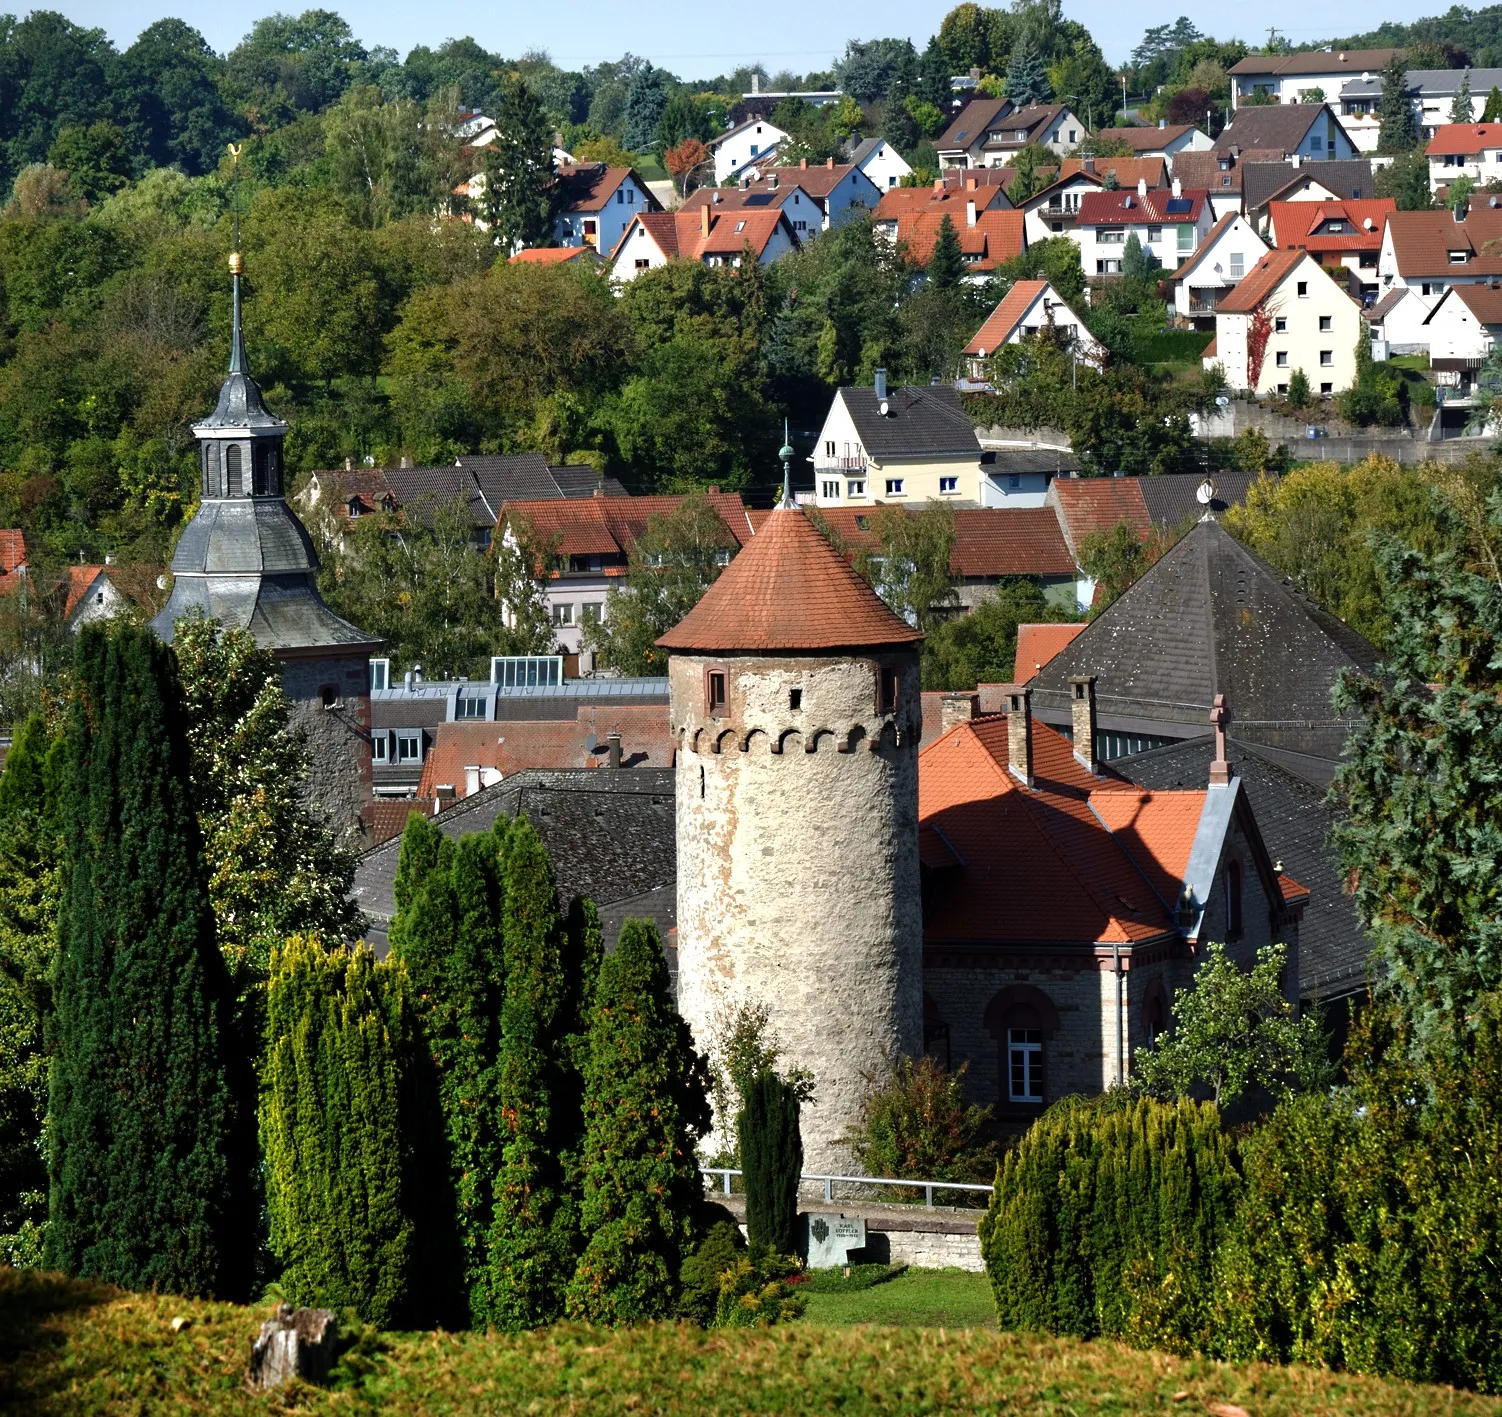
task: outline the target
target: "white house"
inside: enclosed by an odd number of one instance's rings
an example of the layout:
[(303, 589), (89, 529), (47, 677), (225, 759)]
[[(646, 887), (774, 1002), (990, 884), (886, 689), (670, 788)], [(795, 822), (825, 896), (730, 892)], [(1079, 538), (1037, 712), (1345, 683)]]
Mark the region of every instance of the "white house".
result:
[(758, 162), (766, 163), (775, 149), (788, 138), (788, 134), (759, 115), (754, 115), (714, 138), (708, 145), (714, 157), (716, 184), (723, 184), (739, 180), (744, 171)]
[(1234, 288), (1268, 251), (1267, 246), (1243, 216), (1233, 213), (1219, 218), (1195, 253), (1173, 273), (1175, 311), (1180, 318), (1200, 324), (1212, 323), (1217, 307), (1226, 294)]
[(1051, 332), (1075, 352), (1080, 360), (1098, 369), (1102, 367), (1106, 353), (1078, 315), (1046, 280), (1024, 280), (1016, 282), (991, 313), (962, 352), (968, 362), (970, 379), (983, 380), (987, 378), (990, 357), (1003, 345), (1020, 343), (1025, 337)]
[(1489, 284), (1456, 285), (1448, 289), (1425, 318), (1431, 367), (1462, 372), (1473, 371), (1487, 360), (1502, 333), (1502, 289)]
[[(1477, 195), (1469, 209), (1395, 212), (1388, 215), (1378, 258), (1378, 282), (1381, 296), (1405, 286), (1414, 298), (1402, 306), (1405, 337), (1421, 326), (1421, 321), (1450, 286), (1488, 282), (1502, 277), (1502, 209)], [(1389, 332), (1392, 344), (1410, 342)]]
[(1269, 251), (1220, 302), (1216, 314), (1216, 337), (1204, 355), (1206, 365), (1219, 363), (1231, 388), (1250, 390), (1254, 395), (1287, 394), (1293, 374), (1301, 369), (1313, 393), (1328, 397), (1350, 388), (1355, 376), (1355, 346), (1362, 335), (1361, 308), (1306, 250)]
[(1087, 277), (1120, 274), (1122, 257), (1127, 238), (1135, 233), (1145, 251), (1150, 251), (1164, 270), (1173, 271), (1197, 250), (1209, 232), (1212, 222), (1207, 192), (1185, 190), (1176, 178), (1171, 188), (1153, 190), (1140, 181), (1136, 191), (1100, 191), (1082, 195), (1074, 236), (1080, 245), (1083, 268)]
[(782, 208), (718, 211), (706, 203), (695, 210), (638, 214), (610, 256), (610, 273), (613, 280), (623, 282), (674, 259), (697, 260), (710, 267), (726, 265), (739, 267), (748, 257), (763, 266), (798, 248), (799, 240)]
[(1314, 253), (1333, 272), (1338, 268), (1345, 270), (1347, 288), (1364, 299), (1375, 299), (1379, 293), (1378, 264), (1386, 220), (1397, 210), (1393, 198), (1358, 201), (1275, 201), (1268, 203), (1268, 236), (1272, 246), (1304, 249)]
[(1100, 136), (1129, 145), (1135, 157), (1161, 156), (1171, 161), (1181, 153), (1207, 151), (1213, 147), (1212, 139), (1201, 128), (1191, 124), (1170, 124), (1163, 118), (1156, 127), (1133, 127), (1107, 130)]
[(75, 633), (84, 625), (100, 621), (107, 621), (132, 609), (132, 601), (115, 585), (116, 568), (108, 563), (104, 565), (75, 565), (69, 567), (68, 591), (64, 609), (64, 621), (68, 629)]
[(1399, 50), (1389, 49), (1343, 50), (1324, 49), (1285, 54), (1255, 54), (1244, 57), (1230, 68), (1233, 106), (1239, 113), (1247, 99), (1259, 94), (1271, 100), (1273, 105), (1305, 104), (1316, 102), (1336, 101), (1344, 86), (1351, 81), (1378, 75)]
[(662, 211), (661, 205), (636, 173), (628, 167), (609, 167), (602, 163), (563, 167), (558, 173), (559, 208), (554, 225), (554, 241), (561, 247), (589, 247), (603, 254), (613, 250), (633, 217), (639, 212)]
[(756, 179), (747, 178), (736, 188), (700, 188), (685, 201), (679, 210), (694, 211), (706, 205), (716, 210), (762, 210), (778, 207), (785, 211), (800, 241), (849, 221), (858, 208), (874, 213), (882, 195), (869, 177), (855, 164), (835, 166), (832, 160), (821, 166), (803, 162), (797, 167), (766, 167)]
[[(1407, 70), (1405, 80), (1420, 139), (1427, 142), (1448, 122), (1455, 98), (1462, 84), (1468, 85), (1472, 98), (1474, 116), (1479, 119), (1491, 88), (1502, 87), (1502, 68), (1471, 69)], [(1346, 82), (1338, 91), (1341, 122), (1362, 152), (1375, 153), (1379, 136), (1382, 77), (1380, 71), (1370, 71)]]
[(1024, 213), (1026, 235), (1029, 243), (1071, 233), (1078, 218), (1080, 203), (1085, 194), (1104, 190), (1104, 178), (1091, 172), (1081, 171), (1059, 178), (1024, 201), (1019, 209)]
[(1502, 122), (1475, 124), (1444, 124), (1437, 129), (1426, 148), (1431, 192), (1437, 192), (1462, 175), (1479, 184), (1502, 181)]
[(1075, 148), (1089, 135), (1085, 125), (1066, 104), (1040, 105), (1017, 108), (1009, 99), (973, 99), (959, 113), (944, 134), (934, 142), (942, 167), (1007, 167), (1020, 149), (1030, 145), (1042, 145), (1062, 157)]
[(867, 176), (878, 190), (883, 191), (900, 186), (903, 178), (911, 175), (912, 168), (893, 147), (882, 138), (867, 138), (858, 144), (850, 156), (850, 162)]

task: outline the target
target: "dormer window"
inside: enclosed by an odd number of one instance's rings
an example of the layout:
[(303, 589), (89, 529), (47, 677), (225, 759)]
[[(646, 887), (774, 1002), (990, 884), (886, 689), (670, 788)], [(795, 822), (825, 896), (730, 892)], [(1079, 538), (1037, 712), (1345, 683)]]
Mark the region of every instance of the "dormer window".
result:
[(1467, 262), (1469, 252), (1463, 250), (1451, 251), (1448, 254), (1450, 264), (1463, 264)]

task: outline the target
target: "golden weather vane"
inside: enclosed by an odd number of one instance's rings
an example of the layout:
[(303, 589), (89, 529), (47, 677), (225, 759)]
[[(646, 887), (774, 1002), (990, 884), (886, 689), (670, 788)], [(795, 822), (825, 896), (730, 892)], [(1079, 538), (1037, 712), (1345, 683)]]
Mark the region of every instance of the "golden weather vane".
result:
[(232, 252), (230, 258), (230, 270), (235, 276), (243, 272), (243, 261), (239, 248), (238, 164), (244, 147), (243, 143), (239, 144), (229, 143), (227, 146), (232, 166), (232, 217), (233, 231)]

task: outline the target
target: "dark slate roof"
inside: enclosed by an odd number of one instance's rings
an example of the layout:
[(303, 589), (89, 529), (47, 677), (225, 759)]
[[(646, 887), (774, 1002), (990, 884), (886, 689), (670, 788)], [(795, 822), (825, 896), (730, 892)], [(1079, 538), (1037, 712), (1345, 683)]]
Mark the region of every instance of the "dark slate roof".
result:
[[(1228, 758), (1241, 781), (1270, 856), (1282, 862), (1286, 874), (1312, 892), (1300, 926), (1300, 989), (1303, 996), (1327, 1001), (1364, 988), (1370, 944), (1360, 928), (1352, 902), (1343, 889), (1343, 871), (1328, 838), (1336, 815), (1325, 792), (1273, 762), (1254, 745), (1229, 740)], [(1214, 750), (1214, 737), (1204, 736), (1114, 761), (1112, 767), (1140, 786), (1156, 790), (1204, 787)]]
[(1048, 722), (1070, 723), (1070, 676), (1097, 675), (1097, 700), (1104, 730), (1173, 738), (1203, 735), (1214, 696), (1223, 693), (1238, 735), (1314, 783), (1327, 784), (1351, 726), (1331, 708), (1330, 692), (1343, 670), (1376, 671), (1377, 653), (1361, 636), (1295, 589), (1282, 574), (1234, 540), (1216, 521), (1200, 522), (1163, 558), (1044, 667), (1033, 682), (1034, 709)]
[(1263, 206), (1284, 189), (1303, 178), (1317, 180), (1341, 199), (1370, 199), (1376, 196), (1371, 163), (1368, 159), (1339, 159), (1305, 163), (1296, 168), (1285, 162), (1245, 162), (1242, 166), (1242, 188), (1244, 209), (1249, 212)]
[(1080, 462), (1071, 450), (1042, 447), (1026, 448), (1004, 447), (986, 451), (982, 456), (988, 468), (998, 475), (1044, 472), (1050, 474), (1060, 474), (1079, 471)]
[[(433, 820), (450, 837), (489, 829), (501, 817), (525, 813), (541, 835), (551, 857), (561, 898), (586, 895), (595, 901), (608, 925), (606, 942), (612, 946), (622, 920), (631, 914), (656, 918), (665, 936), (673, 924), (676, 881), (674, 769), (633, 768), (629, 769), (524, 770), (455, 804)], [(386, 929), (395, 912), (394, 881), (401, 841), (396, 837), (359, 857), (353, 895), (372, 923), (374, 943), (383, 946)]]
[(260, 428), (285, 432), (287, 424), (266, 410), (257, 382), (248, 374), (240, 371), (232, 371), (222, 385), (215, 410), (210, 417), (195, 425), (195, 429), (208, 428)]
[(1277, 104), (1242, 107), (1235, 112), (1232, 122), (1221, 133), (1214, 145), (1216, 151), (1226, 151), (1234, 146), (1243, 151), (1254, 150), (1294, 152), (1310, 129), (1328, 110), (1328, 105), (1323, 103)]
[(888, 414), (883, 416), (873, 386), (845, 387), (839, 391), (867, 454), (876, 459), (979, 455), (981, 450), (972, 423), (961, 407), (958, 392), (951, 385), (897, 386), (888, 390)]
[(500, 507), (508, 501), (554, 500), (592, 496), (598, 486), (609, 496), (627, 496), (624, 487), (614, 478), (603, 479), (590, 467), (550, 467), (541, 452), (510, 455), (465, 455), (452, 465), (384, 469), (383, 474), (399, 505), (425, 521), (439, 509), (461, 501), (468, 506), (474, 526), (493, 527)]
[(606, 497), (625, 497), (631, 495), (617, 478), (603, 477), (591, 466), (551, 465), (549, 471), (562, 497), (567, 499), (591, 497), (598, 488)]
[[(1155, 524), (1171, 528), (1179, 526), (1191, 516), (1198, 518), (1207, 509), (1198, 500), (1197, 493), (1205, 479), (1198, 474), (1164, 474), (1139, 478), (1139, 487), (1149, 515)], [(1216, 515), (1244, 502), (1249, 488), (1262, 474), (1225, 470), (1215, 472), (1210, 479), (1214, 492), (1208, 509)]]

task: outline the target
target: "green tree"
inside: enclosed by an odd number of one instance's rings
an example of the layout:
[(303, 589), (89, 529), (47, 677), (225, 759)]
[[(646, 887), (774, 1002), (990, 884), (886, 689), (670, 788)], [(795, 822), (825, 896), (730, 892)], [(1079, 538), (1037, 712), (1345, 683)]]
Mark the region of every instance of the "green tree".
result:
[(1078, 550), (1079, 566), (1097, 585), (1091, 608), (1092, 616), (1100, 613), (1129, 588), (1178, 541), (1180, 536), (1155, 526), (1144, 535), (1129, 522), (1123, 521), (1108, 529), (1090, 533), (1081, 539)]
[(1149, 248), (1145, 248), (1134, 230), (1128, 236), (1124, 244), (1121, 265), (1121, 272), (1124, 278), (1140, 281), (1152, 280), (1161, 268), (1156, 256)]
[(1383, 70), (1379, 115), (1378, 152), (1385, 154), (1400, 154), (1411, 150), (1417, 145), (1417, 131), (1407, 84), (1407, 57), (1400, 51), (1394, 51), (1393, 56)]
[(1462, 218), (1469, 207), (1472, 195), (1476, 188), (1476, 183), (1466, 174), (1462, 173), (1449, 184), (1444, 203), (1445, 207), (1453, 213), (1460, 213)]
[(1303, 409), (1308, 405), (1311, 399), (1311, 392), (1309, 382), (1302, 368), (1295, 368), (1289, 379), (1287, 400), (1296, 409)]
[(708, 104), (701, 97), (687, 93), (678, 93), (666, 101), (658, 121), (656, 150), (663, 153), (690, 138), (705, 142), (715, 137), (716, 129)]
[(587, 1242), (568, 1290), (568, 1314), (595, 1323), (637, 1323), (674, 1314), (682, 1266), (693, 1236), (692, 1218), (702, 1204), (703, 1186), (694, 1148), (709, 1126), (706, 1064), (693, 1048), (690, 1030), (675, 1009), (661, 939), (651, 922), (627, 920), (615, 949), (603, 962), (592, 1007), (585, 1066), (582, 1225)]
[(1389, 197), (1395, 200), (1399, 211), (1430, 210), (1435, 204), (1430, 184), (1427, 160), (1421, 152), (1405, 151), (1398, 154), (1393, 161), (1374, 175), (1374, 191), (1378, 197)]
[[(884, 1075), (871, 1074), (858, 1123), (852, 1127), (846, 1139), (864, 1175), (988, 1183), (995, 1175), (997, 1146), (985, 1138), (992, 1121), (992, 1108), (965, 1101), (965, 1064), (951, 1073), (930, 1056), (917, 1060), (897, 1058)], [(948, 1193), (949, 1202), (961, 1193)]]
[(170, 652), (143, 629), (85, 627), (79, 635), (69, 716), (64, 804), (65, 862), (54, 985), (48, 1134), (50, 1199), (45, 1261), (53, 1268), (130, 1287), (229, 1296), (240, 1294), (247, 1279), (249, 1163), (240, 1138), (246, 1124), (245, 1059), (235, 1029), (228, 976), (217, 948), (192, 799), (190, 752), (183, 699)]
[[(867, 521), (867, 531), (872, 540), (855, 548), (851, 557), (853, 567), (894, 611), (925, 633), (951, 613), (958, 600), (951, 561), (957, 531), (953, 505), (932, 499), (920, 512), (901, 507), (884, 507)], [(827, 538), (836, 541), (827, 525), (820, 525)]]
[(1041, 588), (1031, 580), (1011, 579), (997, 586), (993, 595), (977, 604), (969, 613), (941, 618), (928, 630), (922, 651), (922, 683), (930, 690), (968, 690), (981, 683), (1005, 683), (1013, 680), (1018, 628), (1020, 624), (1066, 621), (1072, 617), (1048, 602)]
[(47, 159), (52, 166), (67, 172), (74, 191), (91, 204), (98, 203), (127, 185), (132, 175), (132, 161), (126, 134), (110, 120), (100, 120), (87, 126), (72, 126), (60, 129), (48, 150)]
[(1051, 92), (1038, 51), (1032, 39), (1027, 33), (1023, 33), (1011, 51), (1006, 73), (1006, 95), (1019, 107), (1045, 103), (1051, 96)]
[(328, 949), (314, 936), (294, 936), (273, 953), (267, 996), (267, 1042), (260, 1111), (260, 1133), (266, 1173), (271, 1249), (282, 1265), (279, 1282), (290, 1303), (354, 1309), (363, 1321), (382, 1327), (420, 1317), (412, 1302), (420, 1263), (414, 1174), (420, 1164), (410, 1107), (404, 1107), (404, 1064), (412, 1030), (406, 978), (399, 962), (377, 964), (368, 948)]
[[(1462, 1029), (1479, 995), (1502, 984), (1502, 727), (1502, 586), (1467, 569), (1455, 552), (1427, 555), (1388, 538), (1378, 550), (1378, 567), (1391, 619), (1381, 677), (1349, 675), (1335, 687), (1336, 709), (1356, 720), (1333, 790), (1343, 809), (1334, 837), (1351, 878), (1358, 917), (1381, 951), (1385, 966), (1381, 988), (1392, 991), (1424, 1037), (1444, 1026)], [(1502, 501), (1494, 493), (1490, 507), (1494, 523), (1502, 518)]]
[(496, 136), (483, 152), (484, 193), (481, 205), (484, 217), (504, 252), (546, 244), (551, 241), (556, 199), (556, 180), (553, 162), (553, 134), (544, 109), (521, 76), (513, 75), (503, 81), (500, 100), (495, 116)]
[(1298, 1019), (1282, 988), (1287, 952), (1283, 944), (1264, 945), (1248, 973), (1227, 955), (1224, 944), (1209, 942), (1192, 988), (1179, 990), (1172, 999), (1173, 1027), (1133, 1060), (1134, 1084), (1144, 1092), (1167, 1098), (1208, 1091), (1217, 1106), (1226, 1106), (1257, 1086), (1281, 1094), (1317, 1088), (1328, 1080), (1326, 1039), (1317, 1014), (1311, 1012)]
[(1489, 123), (1502, 119), (1502, 89), (1494, 84), (1488, 95), (1480, 122)]
[(656, 150), (660, 141), (659, 130), (668, 101), (662, 72), (646, 62), (631, 81), (623, 116), (624, 128), (622, 139), (626, 147), (637, 152), (650, 152)]
[(1016, 206), (1020, 206), (1039, 191), (1044, 186), (1044, 180), (1040, 173), (1040, 154), (1037, 145), (1029, 143), (1017, 152), (1012, 161), (1013, 179), (1007, 190), (1008, 199)]
[(655, 642), (692, 609), (728, 562), (735, 550), (734, 537), (713, 504), (703, 495), (689, 495), (671, 513), (653, 513), (640, 539), (628, 550), (629, 569), (622, 588), (610, 592), (603, 620), (584, 626), (583, 646), (595, 655), (599, 666), (630, 675), (651, 675), (664, 672), (665, 655)]
[(241, 119), (232, 112), (220, 89), (223, 65), (200, 32), (177, 19), (162, 19), (148, 26), (120, 57), (113, 71), (111, 89), (121, 120), (130, 137), (132, 148), (158, 169), (175, 163), (191, 178), (215, 171), (226, 145), (242, 131)]
[(798, 1189), (802, 1172), (803, 1150), (799, 1125), (800, 1106), (797, 1086), (765, 1070), (747, 1085), (743, 1108), (737, 1118), (737, 1130), (746, 1190), (746, 1218), (748, 1242), (752, 1251), (788, 1255), (795, 1252), (797, 1236)]
[(1470, 124), (1473, 119), (1473, 104), (1468, 71), (1462, 74), (1461, 81), (1453, 97), (1448, 121), (1453, 124)]
[(941, 220), (933, 249), (926, 267), (927, 280), (937, 289), (946, 290), (957, 289), (964, 273), (964, 261), (958, 237), (948, 213)]

